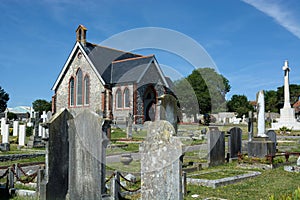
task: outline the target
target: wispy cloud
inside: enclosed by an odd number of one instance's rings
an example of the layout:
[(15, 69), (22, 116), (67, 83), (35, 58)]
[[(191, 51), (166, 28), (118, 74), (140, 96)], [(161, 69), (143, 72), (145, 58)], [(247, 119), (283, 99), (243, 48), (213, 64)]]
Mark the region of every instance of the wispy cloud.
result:
[(280, 1), (276, 0), (271, 1), (263, 0), (241, 0), (244, 2), (252, 6), (266, 14), (274, 19), (275, 21), (286, 29), (300, 39), (300, 24), (296, 17), (292, 11), (292, 9), (287, 9)]

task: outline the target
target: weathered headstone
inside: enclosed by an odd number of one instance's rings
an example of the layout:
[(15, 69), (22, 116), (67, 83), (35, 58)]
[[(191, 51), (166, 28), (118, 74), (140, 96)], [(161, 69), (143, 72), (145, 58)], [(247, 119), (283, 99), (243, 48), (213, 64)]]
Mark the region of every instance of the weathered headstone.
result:
[(38, 127), (38, 136), (41, 137), (42, 137), (43, 132), (43, 128), (41, 124), (39, 124)]
[(73, 119), (69, 121), (69, 149), (70, 147), (69, 156), (69, 195), (70, 199), (100, 199), (105, 190), (105, 181), (106, 147), (108, 142), (105, 131), (103, 131), (103, 124), (105, 123), (104, 119), (100, 118), (99, 115), (85, 109), (83, 112), (79, 114)]
[(268, 130), (266, 133), (266, 134), (269, 138), (270, 140), (276, 144), (277, 144), (277, 136), (275, 131), (273, 130)]
[(18, 140), (19, 146), (25, 146), (26, 131), (26, 125), (19, 125), (19, 135)]
[(238, 157), (238, 153), (241, 153), (242, 149), (242, 130), (240, 128), (236, 127), (235, 127), (231, 129), (230, 128), (229, 134), (230, 132), (230, 137), (228, 139), (228, 149), (230, 154), (230, 158), (236, 158)]
[(127, 132), (126, 130), (127, 134), (127, 138), (130, 139), (132, 138), (132, 131), (133, 117), (131, 113), (129, 113), (129, 116), (127, 118)]
[(208, 162), (210, 166), (213, 166), (221, 164), (225, 162), (225, 137), (224, 132), (218, 131), (220, 130), (216, 127), (209, 127), (208, 138)]
[(169, 122), (173, 125), (174, 128), (176, 133), (177, 133), (177, 128), (178, 110), (177, 101), (175, 97), (166, 93), (158, 98), (157, 111), (157, 115), (156, 120), (165, 120)]
[(69, 143), (68, 120), (72, 119), (72, 115), (66, 110), (68, 109), (63, 109), (56, 113), (53, 117), (49, 123), (49, 139), (47, 143), (46, 150), (46, 162), (45, 179), (41, 181), (40, 186), (40, 199), (65, 199), (68, 191), (69, 169)]
[(19, 125), (19, 121), (14, 121), (13, 124), (13, 136), (18, 136), (18, 133), (19, 129), (18, 131)]
[(156, 121), (149, 124), (147, 137), (145, 141), (140, 145), (141, 161), (141, 199), (183, 199), (182, 186), (181, 167), (181, 163), (180, 158), (182, 154), (182, 145), (181, 140), (177, 138), (172, 136), (176, 133), (173, 125), (166, 121)]

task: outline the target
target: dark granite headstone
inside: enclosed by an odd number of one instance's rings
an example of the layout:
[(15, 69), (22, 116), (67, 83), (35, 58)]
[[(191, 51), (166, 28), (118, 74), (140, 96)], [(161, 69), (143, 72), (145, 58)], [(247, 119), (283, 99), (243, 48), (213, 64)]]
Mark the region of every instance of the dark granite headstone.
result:
[(225, 162), (225, 137), (224, 132), (220, 132), (217, 127), (209, 127), (208, 138), (208, 162), (210, 166), (213, 166), (221, 164)]
[(276, 145), (277, 143), (277, 136), (275, 131), (273, 130), (268, 130), (266, 133), (266, 134), (269, 138), (269, 139), (275, 143)]
[(83, 112), (77, 115), (74, 119), (69, 121), (69, 149), (70, 147), (69, 156), (69, 195), (70, 199), (100, 199), (105, 189), (105, 159), (106, 155), (105, 150), (108, 142), (105, 131), (103, 129), (104, 119), (100, 118), (99, 115), (85, 109)]
[(230, 129), (229, 134), (230, 132), (230, 135), (228, 139), (228, 149), (230, 154), (230, 158), (237, 158), (239, 151), (241, 154), (242, 148), (242, 130), (240, 128), (236, 127)]

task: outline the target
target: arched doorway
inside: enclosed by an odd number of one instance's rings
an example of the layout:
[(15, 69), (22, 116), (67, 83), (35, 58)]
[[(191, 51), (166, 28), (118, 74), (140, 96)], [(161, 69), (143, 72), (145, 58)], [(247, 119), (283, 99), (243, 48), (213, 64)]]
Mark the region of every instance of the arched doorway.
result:
[(149, 86), (146, 90), (144, 94), (143, 102), (144, 108), (144, 121), (154, 121), (155, 119), (156, 110), (157, 96), (155, 89), (154, 90), (153, 86)]

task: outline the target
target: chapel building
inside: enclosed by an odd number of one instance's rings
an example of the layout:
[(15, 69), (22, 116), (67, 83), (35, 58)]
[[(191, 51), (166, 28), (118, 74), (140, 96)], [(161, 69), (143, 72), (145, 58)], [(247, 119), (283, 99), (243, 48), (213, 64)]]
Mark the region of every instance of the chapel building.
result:
[(70, 54), (54, 84), (52, 89), (55, 93), (52, 98), (52, 111), (54, 113), (63, 108), (67, 108), (74, 116), (85, 109), (93, 111), (104, 117), (114, 121), (116, 123), (124, 123), (129, 115), (133, 118), (135, 124), (142, 124), (155, 118), (158, 98), (164, 94), (173, 94), (170, 88), (172, 85), (172, 81), (164, 75), (154, 55), (145, 56), (98, 45), (86, 41), (86, 34), (87, 30), (83, 25), (79, 25), (76, 31), (76, 42)]

